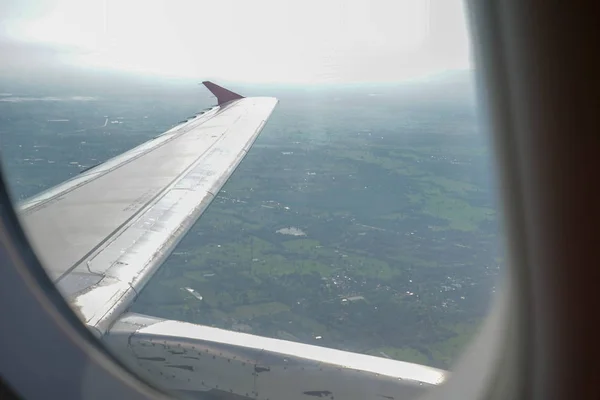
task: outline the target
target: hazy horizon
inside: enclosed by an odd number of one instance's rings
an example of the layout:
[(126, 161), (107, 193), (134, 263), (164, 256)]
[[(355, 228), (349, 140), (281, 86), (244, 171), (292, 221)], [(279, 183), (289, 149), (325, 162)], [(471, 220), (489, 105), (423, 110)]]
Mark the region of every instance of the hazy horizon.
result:
[(1, 76), (28, 81), (60, 81), (79, 80), (81, 75), (134, 75), (144, 79), (168, 79), (172, 82), (205, 79), (231, 83), (292, 84), (336, 84), (405, 82), (426, 79), (446, 72), (471, 70), (470, 48), (462, 0), (418, 0), (368, 2), (361, 0), (328, 2), (324, 4), (308, 2), (283, 2), (264, 0), (250, 3), (235, 1), (201, 3), (185, 0), (170, 2), (160, 0), (142, 1), (135, 0), (84, 2), (64, 0), (8, 1), (0, 4), (0, 53), (6, 54), (0, 69)]

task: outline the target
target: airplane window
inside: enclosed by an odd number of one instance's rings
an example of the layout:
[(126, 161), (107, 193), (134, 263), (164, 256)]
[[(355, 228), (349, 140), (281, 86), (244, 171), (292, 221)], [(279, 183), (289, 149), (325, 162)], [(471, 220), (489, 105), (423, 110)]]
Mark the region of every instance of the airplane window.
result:
[[(394, 368), (396, 360), (449, 371), (480, 327), (494, 297), (504, 261), (489, 144), (479, 116), (463, 3), (452, 0), (289, 2), (102, 1), (87, 3), (60, 1), (4, 2), (0, 41), (4, 57), (0, 69), (0, 137), (2, 168), (26, 233), (50, 277), (87, 326), (120, 357), (118, 339), (129, 323), (146, 332), (126, 364), (144, 377), (177, 392), (224, 390), (245, 397), (260, 397), (257, 388), (241, 390), (246, 363), (252, 364), (252, 382), (281, 366), (284, 371), (294, 356), (327, 365), (353, 353), (378, 357), (357, 358), (356, 365), (380, 364), (385, 372)], [(167, 358), (154, 345), (168, 336), (174, 343)], [(211, 376), (202, 351), (223, 362)], [(305, 396), (329, 397), (335, 391), (316, 388)], [(285, 354), (278, 365), (264, 354)]]

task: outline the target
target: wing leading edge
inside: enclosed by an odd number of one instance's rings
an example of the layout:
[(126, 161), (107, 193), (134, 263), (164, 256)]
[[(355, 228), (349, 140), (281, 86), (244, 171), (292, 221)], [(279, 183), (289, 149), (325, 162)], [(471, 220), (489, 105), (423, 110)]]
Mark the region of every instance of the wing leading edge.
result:
[(89, 328), (100, 336), (104, 335), (113, 321), (123, 313), (182, 237), (205, 210), (243, 158), (264, 126), (277, 103), (277, 99), (266, 97), (237, 97), (233, 98), (145, 143), (24, 202), (19, 211), (21, 221), (33, 247), (51, 277)]

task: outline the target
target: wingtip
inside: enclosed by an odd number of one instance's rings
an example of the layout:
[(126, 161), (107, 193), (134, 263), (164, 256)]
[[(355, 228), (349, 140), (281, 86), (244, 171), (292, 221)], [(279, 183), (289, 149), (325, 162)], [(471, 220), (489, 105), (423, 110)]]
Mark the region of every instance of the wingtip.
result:
[(244, 96), (238, 94), (220, 86), (210, 81), (202, 81), (202, 83), (217, 99), (219, 107), (220, 106), (230, 101), (244, 98)]

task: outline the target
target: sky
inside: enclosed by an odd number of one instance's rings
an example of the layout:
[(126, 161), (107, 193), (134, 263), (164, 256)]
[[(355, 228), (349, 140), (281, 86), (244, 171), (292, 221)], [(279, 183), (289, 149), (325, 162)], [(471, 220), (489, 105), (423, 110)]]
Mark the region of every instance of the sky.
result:
[(137, 74), (200, 79), (211, 79), (255, 83), (331, 83), (398, 82), (416, 79), (442, 72), (471, 69), (470, 48), (463, 2), (459, 0), (244, 0), (54, 0), (4, 0), (0, 5), (0, 50), (3, 60), (0, 72), (38, 74), (51, 69), (70, 68), (132, 72)]

